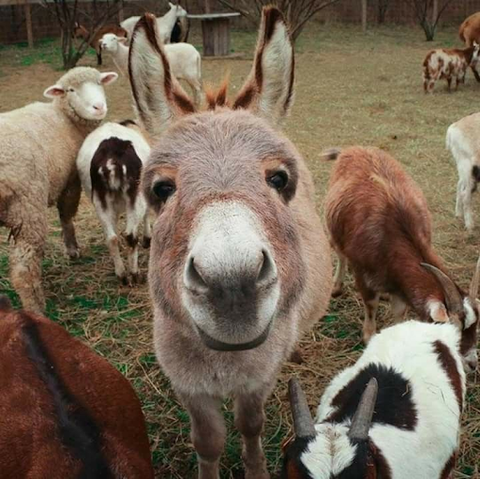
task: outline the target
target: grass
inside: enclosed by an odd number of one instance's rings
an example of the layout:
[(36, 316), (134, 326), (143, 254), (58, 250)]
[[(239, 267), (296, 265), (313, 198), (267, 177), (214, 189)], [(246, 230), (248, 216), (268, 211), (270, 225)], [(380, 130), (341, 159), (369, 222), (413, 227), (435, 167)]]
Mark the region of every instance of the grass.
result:
[[(286, 122), (285, 131), (306, 158), (315, 180), (320, 212), (331, 166), (320, 160), (320, 152), (327, 147), (355, 144), (372, 145), (384, 148), (396, 157), (424, 190), (434, 219), (434, 244), (460, 285), (467, 286), (479, 253), (478, 227), (472, 236), (467, 235), (461, 223), (454, 218), (456, 173), (444, 146), (446, 127), (457, 119), (478, 110), (477, 103), (480, 88), (470, 75), (457, 93), (447, 94), (443, 83), (437, 83), (434, 95), (424, 96), (421, 84), (421, 63), (429, 48), (458, 45), (455, 29), (440, 31), (435, 42), (427, 44), (420, 30), (389, 26), (362, 34), (358, 28), (334, 25), (313, 25), (298, 39), (296, 60), (297, 66), (296, 102), (291, 116)], [(83, 257), (71, 263), (64, 258), (55, 211), (50, 212), (51, 226), (44, 264), (44, 283), (48, 301), (48, 315), (110, 360), (132, 383), (140, 397), (147, 421), (157, 477), (190, 478), (195, 476), (196, 460), (190, 443), (188, 417), (177, 401), (155, 360), (151, 331), (152, 316), (146, 284), (130, 290), (117, 284), (99, 224), (88, 201), (84, 197), (76, 222)], [(312, 408), (317, 404), (325, 386), (336, 372), (353, 363), (362, 352), (361, 335), (362, 305), (349, 280), (347, 291), (342, 297), (332, 301), (330, 311), (302, 342), (303, 365), (286, 364), (266, 410), (265, 448), (271, 472), (278, 470), (282, 440), (289, 435), (291, 422), (286, 397), (286, 382), (293, 373), (300, 376)], [(24, 47), (3, 48), (0, 57), (1, 112), (40, 98), (43, 90), (58, 79), (57, 63), (42, 62), (59, 44), (47, 42), (34, 51)], [(456, 475), (456, 479), (477, 478), (480, 459), (480, 386), (478, 373), (470, 377), (466, 408), (464, 412), (462, 442)], [(252, 33), (233, 31), (231, 50), (244, 55), (231, 60), (203, 60), (205, 81), (216, 83), (230, 70), (232, 93), (238, 91), (250, 69), (255, 37)], [(229, 434), (222, 462), (222, 477), (242, 477), (238, 436), (234, 430), (230, 402), (224, 408)], [(132, 116), (128, 82), (123, 78), (108, 90), (110, 118), (120, 119)], [(7, 278), (7, 231), (0, 238), (0, 292), (6, 292), (19, 305)], [(390, 318), (388, 305), (380, 308), (379, 326), (388, 325)], [(147, 269), (147, 253), (141, 252), (141, 269)], [(94, 66), (95, 59), (88, 55), (81, 63)], [(198, 33), (194, 32), (193, 43), (200, 44)], [(477, 219), (480, 207), (474, 206)]]

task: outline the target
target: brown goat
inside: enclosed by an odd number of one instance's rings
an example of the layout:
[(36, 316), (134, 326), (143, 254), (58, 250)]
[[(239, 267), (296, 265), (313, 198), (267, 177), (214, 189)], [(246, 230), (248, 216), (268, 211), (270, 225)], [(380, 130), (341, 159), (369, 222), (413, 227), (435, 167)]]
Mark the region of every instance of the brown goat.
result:
[[(114, 34), (119, 37), (127, 38), (128, 33), (125, 29), (118, 25), (105, 25), (100, 28), (94, 36), (90, 39), (89, 44), (96, 52), (97, 58), (97, 65), (102, 65), (102, 56), (101, 45), (100, 41), (105, 34), (110, 33)], [(90, 33), (87, 28), (80, 24), (76, 23), (74, 28), (73, 35), (74, 38), (79, 39), (80, 38), (86, 41), (90, 38)]]
[[(475, 369), (477, 365), (476, 334), (479, 313), (476, 298), (478, 290), (478, 266), (468, 294), (459, 288), (449, 276), (431, 244), (432, 229), (431, 218), (425, 198), (421, 190), (406, 173), (398, 162), (385, 152), (372, 148), (353, 147), (342, 152), (335, 163), (325, 201), (327, 224), (332, 244), (338, 255), (339, 261), (335, 278), (334, 295), (341, 294), (347, 260), (353, 271), (357, 286), (365, 305), (364, 339), (367, 343), (376, 330), (375, 320), (380, 294), (390, 293), (393, 315), (398, 320), (403, 319), (407, 307), (411, 307), (422, 320), (432, 320), (438, 322), (455, 322), (462, 332), (461, 350), (467, 369)], [(338, 152), (332, 152), (328, 158), (336, 159)]]
[[(467, 47), (472, 47), (475, 43), (480, 44), (480, 11), (467, 17), (461, 25), (459, 29), (459, 36), (461, 41), (465, 43)], [(471, 66), (472, 71), (477, 81), (480, 82), (480, 75), (476, 68), (476, 62), (469, 66)]]
[(60, 326), (43, 317), (22, 311), (14, 312), (5, 297), (0, 297), (0, 476), (5, 479), (63, 479), (67, 478), (110, 479), (154, 479), (145, 424), (139, 401), (129, 383), (116, 369), (78, 340), (73, 338)]
[(142, 187), (148, 201), (157, 214), (152, 235), (149, 275), (150, 292), (154, 308), (155, 346), (158, 360), (191, 418), (192, 441), (198, 455), (200, 479), (217, 479), (226, 434), (221, 408), (222, 398), (234, 396), (235, 424), (243, 439), (243, 455), (246, 479), (265, 479), (269, 477), (261, 442), (264, 419), (263, 405), (274, 387), (279, 370), (301, 337), (327, 309), (332, 284), (330, 248), (315, 208), (313, 180), (296, 148), (272, 126), (289, 111), (293, 98), (294, 70), (293, 48), (281, 12), (272, 7), (264, 9), (252, 73), (230, 108), (226, 107), (226, 92), (224, 88), (207, 99), (211, 111), (199, 112), (173, 76), (162, 44), (158, 42), (157, 22), (153, 15), (148, 14), (138, 21), (131, 44), (129, 64), (130, 80), (139, 118), (157, 143), (142, 173)]

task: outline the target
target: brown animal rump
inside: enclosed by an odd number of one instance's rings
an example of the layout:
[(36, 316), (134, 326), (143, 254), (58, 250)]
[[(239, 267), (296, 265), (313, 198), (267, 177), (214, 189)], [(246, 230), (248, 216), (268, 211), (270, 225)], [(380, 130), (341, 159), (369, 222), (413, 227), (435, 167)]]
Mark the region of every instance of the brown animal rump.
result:
[(2, 368), (0, 382), (0, 444), (9, 446), (0, 448), (0, 474), (2, 478), (57, 479), (73, 478), (104, 479), (124, 477), (131, 479), (153, 479), (148, 439), (144, 420), (139, 401), (129, 383), (116, 369), (78, 340), (73, 338), (60, 326), (43, 317), (24, 312), (14, 312), (5, 298), (0, 298), (0, 362)]

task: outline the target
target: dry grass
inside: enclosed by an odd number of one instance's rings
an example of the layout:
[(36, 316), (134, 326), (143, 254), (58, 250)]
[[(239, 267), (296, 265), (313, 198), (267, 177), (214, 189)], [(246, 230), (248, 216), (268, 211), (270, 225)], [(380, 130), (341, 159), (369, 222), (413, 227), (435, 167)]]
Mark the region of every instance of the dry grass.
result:
[[(433, 46), (451, 46), (457, 42), (454, 30), (441, 33), (434, 44), (426, 44), (420, 31), (390, 27), (363, 35), (357, 29), (337, 26), (312, 26), (300, 39), (297, 58), (297, 95), (294, 110), (286, 126), (287, 133), (307, 159), (316, 182), (320, 210), (330, 165), (320, 162), (320, 152), (327, 147), (353, 144), (376, 145), (392, 153), (424, 189), (434, 217), (434, 243), (460, 284), (468, 285), (478, 253), (478, 229), (468, 238), (461, 223), (454, 218), (455, 170), (444, 148), (444, 138), (447, 125), (476, 110), (480, 89), (471, 75), (459, 92), (448, 95), (443, 84), (438, 84), (434, 96), (424, 96), (421, 86), (421, 63), (427, 50)], [(188, 437), (189, 428), (187, 415), (178, 405), (167, 381), (156, 364), (151, 341), (151, 316), (146, 285), (131, 290), (117, 285), (99, 225), (88, 202), (84, 198), (76, 223), (83, 254), (80, 260), (70, 263), (64, 258), (55, 211), (51, 211), (51, 227), (44, 267), (44, 281), (48, 299), (48, 314), (74, 334), (80, 336), (107, 358), (131, 380), (141, 398), (148, 423), (157, 477), (194, 478), (195, 459)], [(334, 373), (357, 359), (362, 348), (359, 342), (362, 310), (360, 302), (351, 287), (342, 298), (332, 301), (330, 312), (301, 344), (306, 362), (301, 365), (285, 364), (278, 386), (268, 404), (265, 446), (272, 472), (278, 468), (281, 440), (289, 434), (290, 418), (286, 400), (286, 381), (291, 374), (298, 374), (305, 385), (311, 405), (316, 405), (323, 389)], [(55, 44), (45, 44), (38, 53), (19, 48), (2, 49), (0, 57), (0, 111), (6, 111), (41, 97), (42, 91), (60, 75), (53, 69)], [(474, 472), (480, 463), (480, 386), (478, 375), (470, 377), (457, 478), (480, 477)], [(218, 81), (226, 70), (230, 71), (234, 91), (238, 89), (249, 70), (254, 38), (251, 34), (234, 32), (235, 51), (245, 51), (245, 58), (226, 61), (204, 61), (204, 75), (207, 80)], [(132, 115), (127, 81), (123, 79), (108, 91), (111, 118), (124, 118)], [(231, 432), (222, 461), (223, 477), (238, 477), (241, 468), (238, 436)], [(2, 232), (0, 248), (0, 288), (15, 299), (7, 279), (7, 254), (6, 233)], [(382, 306), (379, 325), (389, 323), (389, 309)], [(225, 415), (232, 432), (232, 416), (227, 403)], [(142, 268), (146, 268), (146, 254), (142, 254)], [(91, 56), (84, 63), (94, 64)]]

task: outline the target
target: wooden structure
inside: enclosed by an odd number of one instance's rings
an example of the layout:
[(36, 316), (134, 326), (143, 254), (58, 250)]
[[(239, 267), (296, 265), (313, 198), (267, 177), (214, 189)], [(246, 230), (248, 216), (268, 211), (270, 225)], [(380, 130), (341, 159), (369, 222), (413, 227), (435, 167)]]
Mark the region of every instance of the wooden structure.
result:
[(366, 32), (367, 28), (367, 0), (362, 0), (362, 31), (365, 32)]
[(241, 15), (238, 13), (233, 13), (211, 13), (195, 15), (187, 15), (188, 18), (201, 20), (203, 40), (203, 52), (204, 56), (228, 56), (230, 52), (230, 19)]
[(33, 31), (32, 27), (31, 4), (34, 3), (38, 3), (38, 0), (0, 0), (0, 6), (13, 6), (11, 5), (23, 6), (24, 10), (26, 26), (27, 34), (28, 45), (31, 49), (33, 46)]
[[(31, 14), (32, 5), (37, 5), (42, 3), (42, 0), (0, 0), (0, 7), (5, 6), (16, 6), (23, 7), (24, 12), (27, 35), (28, 46), (31, 48), (34, 46), (34, 41), (32, 23), (32, 12)], [(123, 1), (119, 4), (119, 8), (118, 15), (119, 23), (124, 20), (123, 9)], [(86, 3), (90, 3), (91, 0), (78, 0), (79, 2)], [(108, 0), (96, 0), (101, 2), (105, 2)], [(50, 2), (53, 0), (46, 0), (46, 2)], [(136, 0), (128, 0), (131, 2)]]

